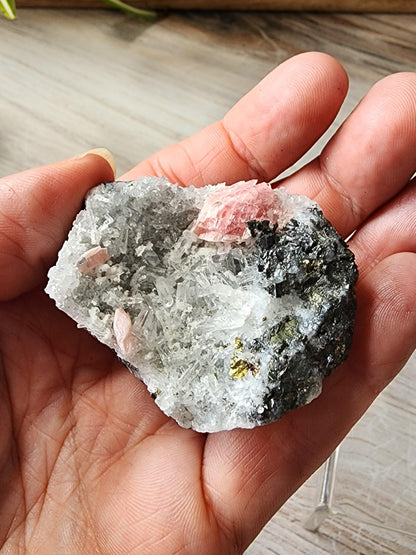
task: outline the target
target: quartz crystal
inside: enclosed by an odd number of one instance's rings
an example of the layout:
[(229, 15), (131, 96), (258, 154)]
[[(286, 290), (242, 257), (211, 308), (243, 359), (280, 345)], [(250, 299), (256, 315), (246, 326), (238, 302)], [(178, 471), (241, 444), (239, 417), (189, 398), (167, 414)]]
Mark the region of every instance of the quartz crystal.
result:
[(90, 192), (59, 255), (56, 266), (50, 270), (47, 291), (59, 307), (101, 341), (113, 349), (131, 372), (144, 382), (158, 406), (182, 426), (206, 433), (235, 428), (250, 428), (275, 421), (288, 411), (308, 403), (320, 393), (323, 379), (347, 357), (352, 339), (355, 304), (354, 287), (357, 277), (353, 254), (313, 201), (255, 181), (186, 188), (171, 184), (165, 178), (143, 177), (135, 181), (103, 183)]

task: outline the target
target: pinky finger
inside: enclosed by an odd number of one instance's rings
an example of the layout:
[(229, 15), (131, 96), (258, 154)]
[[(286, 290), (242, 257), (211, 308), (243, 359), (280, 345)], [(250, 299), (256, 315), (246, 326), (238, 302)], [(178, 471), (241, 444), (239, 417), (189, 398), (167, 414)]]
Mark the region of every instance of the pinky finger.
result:
[(348, 364), (354, 373), (359, 372), (361, 380), (376, 396), (395, 377), (410, 357), (416, 347), (416, 282), (414, 278), (416, 274), (416, 252), (402, 252), (388, 256), (370, 271), (360, 280), (358, 291), (359, 308), (353, 348)]

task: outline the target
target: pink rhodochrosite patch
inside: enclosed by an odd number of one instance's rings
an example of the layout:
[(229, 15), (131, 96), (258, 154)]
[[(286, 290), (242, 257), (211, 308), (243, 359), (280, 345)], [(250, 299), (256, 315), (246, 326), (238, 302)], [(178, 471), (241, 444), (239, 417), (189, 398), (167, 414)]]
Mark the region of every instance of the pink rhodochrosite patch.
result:
[(93, 272), (100, 266), (109, 260), (109, 254), (106, 248), (104, 248), (97, 246), (86, 251), (79, 260), (77, 265), (79, 269), (82, 273), (88, 274)]
[(117, 308), (114, 314), (113, 327), (114, 332), (117, 343), (125, 357), (132, 353), (136, 343), (135, 338), (132, 334), (132, 322), (130, 317), (123, 308)]
[(244, 241), (251, 235), (246, 222), (255, 220), (262, 221), (267, 220), (273, 225), (277, 223), (279, 212), (279, 204), (277, 198), (269, 184), (264, 182), (258, 183), (256, 179), (245, 182), (238, 182), (230, 186), (221, 189), (208, 196), (199, 214), (192, 231), (202, 239), (206, 241), (217, 242), (223, 242)]

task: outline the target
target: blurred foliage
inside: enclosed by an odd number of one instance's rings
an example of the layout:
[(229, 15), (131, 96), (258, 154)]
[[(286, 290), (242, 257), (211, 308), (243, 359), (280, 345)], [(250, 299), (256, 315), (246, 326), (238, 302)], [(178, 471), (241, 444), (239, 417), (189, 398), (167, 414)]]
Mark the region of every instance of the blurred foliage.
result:
[[(157, 12), (151, 10), (147, 10), (135, 7), (121, 0), (102, 0), (103, 2), (112, 7), (118, 9), (135, 16), (140, 18), (149, 20), (153, 20), (157, 18)], [(7, 19), (14, 20), (16, 17), (16, 9), (14, 0), (0, 0), (0, 10), (4, 15)]]
[(12, 20), (16, 18), (16, 13), (15, 4), (14, 0), (0, 0), (0, 9), (4, 16), (9, 19)]

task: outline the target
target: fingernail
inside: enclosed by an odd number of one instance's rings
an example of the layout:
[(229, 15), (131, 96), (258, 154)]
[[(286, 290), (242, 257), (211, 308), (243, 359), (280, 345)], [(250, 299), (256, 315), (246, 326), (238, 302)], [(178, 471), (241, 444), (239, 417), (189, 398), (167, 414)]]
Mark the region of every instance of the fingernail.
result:
[(101, 148), (98, 148), (92, 149), (78, 156), (78, 158), (82, 158), (90, 154), (96, 155), (99, 156), (105, 160), (110, 166), (113, 172), (114, 178), (116, 174), (116, 167), (115, 160), (111, 152), (105, 148), (99, 147)]

